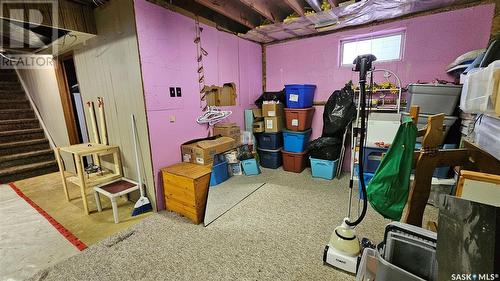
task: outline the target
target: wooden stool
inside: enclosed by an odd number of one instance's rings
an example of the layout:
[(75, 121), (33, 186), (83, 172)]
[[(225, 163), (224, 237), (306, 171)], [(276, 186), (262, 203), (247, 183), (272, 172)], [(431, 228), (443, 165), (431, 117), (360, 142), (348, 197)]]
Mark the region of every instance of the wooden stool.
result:
[(100, 200), (100, 194), (104, 195), (110, 199), (111, 201), (114, 219), (114, 223), (119, 223), (117, 200), (118, 197), (125, 195), (139, 189), (139, 187), (137, 183), (133, 181), (123, 178), (111, 182), (93, 187), (98, 212), (102, 212), (102, 208)]

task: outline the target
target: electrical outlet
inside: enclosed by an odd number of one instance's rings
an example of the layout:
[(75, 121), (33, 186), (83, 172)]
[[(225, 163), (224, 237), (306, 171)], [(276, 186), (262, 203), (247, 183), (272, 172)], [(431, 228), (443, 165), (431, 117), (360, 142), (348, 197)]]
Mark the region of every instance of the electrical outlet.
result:
[(176, 87), (176, 95), (177, 97), (181, 97), (182, 96), (181, 89), (180, 87)]
[(173, 87), (168, 88), (170, 89), (170, 97), (175, 97), (175, 88)]

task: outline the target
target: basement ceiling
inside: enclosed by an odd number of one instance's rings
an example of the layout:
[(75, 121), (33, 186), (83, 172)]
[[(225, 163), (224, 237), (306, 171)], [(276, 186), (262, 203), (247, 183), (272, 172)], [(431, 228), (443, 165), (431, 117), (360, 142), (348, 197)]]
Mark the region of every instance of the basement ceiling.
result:
[(334, 0), (205, 0), (148, 0), (158, 4), (177, 6), (194, 14), (214, 22), (219, 26), (235, 33), (244, 38), (261, 43), (268, 43), (333, 31), (347, 27), (383, 21), (417, 13), (466, 4), (484, 2), (479, 0), (366, 0), (360, 1)]

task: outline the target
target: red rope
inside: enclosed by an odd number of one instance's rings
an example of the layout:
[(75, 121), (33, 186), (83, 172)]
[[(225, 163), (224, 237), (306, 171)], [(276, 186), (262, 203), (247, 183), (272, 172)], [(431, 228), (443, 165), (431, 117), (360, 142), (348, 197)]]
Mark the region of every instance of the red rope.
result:
[(80, 240), (72, 233), (52, 217), (44, 210), (28, 197), (13, 183), (9, 183), (9, 186), (23, 199), (30, 205), (48, 221), (51, 225), (55, 227), (58, 232), (62, 234), (65, 238), (79, 250), (82, 251), (87, 248), (87, 245)]

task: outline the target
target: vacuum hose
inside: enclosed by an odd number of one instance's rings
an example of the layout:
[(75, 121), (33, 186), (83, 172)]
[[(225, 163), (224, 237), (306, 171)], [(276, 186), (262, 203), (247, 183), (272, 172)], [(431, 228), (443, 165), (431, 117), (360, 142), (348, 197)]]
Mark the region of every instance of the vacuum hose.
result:
[[(369, 54), (371, 55), (366, 55), (358, 56), (354, 61), (355, 66), (354, 71), (360, 71), (360, 78), (359, 82), (360, 86), (360, 109), (361, 107), (360, 116), (361, 122), (360, 126), (359, 139), (360, 144), (359, 147), (358, 176), (362, 191), (363, 199), (364, 197), (362, 211), (358, 218), (355, 221), (351, 222), (350, 219), (345, 221), (346, 225), (353, 227), (358, 225), (364, 218), (366, 214), (367, 208), (367, 195), (366, 186), (364, 178), (364, 169), (363, 164), (365, 135), (366, 129), (366, 80), (367, 72), (372, 70), (372, 62), (376, 60), (376, 56)], [(355, 143), (350, 145), (356, 145)]]

